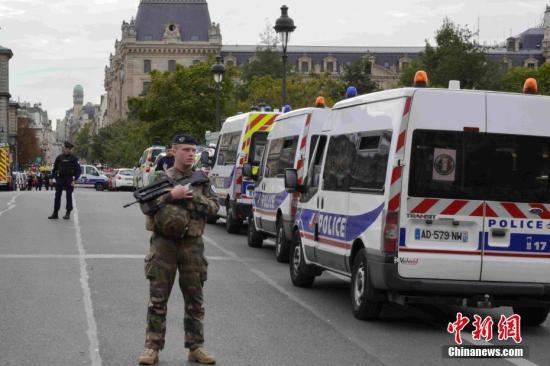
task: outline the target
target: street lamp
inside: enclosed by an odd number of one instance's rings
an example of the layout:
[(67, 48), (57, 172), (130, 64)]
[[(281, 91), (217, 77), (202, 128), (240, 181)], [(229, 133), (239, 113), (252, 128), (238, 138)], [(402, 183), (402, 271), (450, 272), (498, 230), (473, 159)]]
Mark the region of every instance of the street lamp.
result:
[(211, 71), (213, 75), (215, 83), (216, 99), (216, 121), (218, 124), (221, 131), (220, 105), (220, 86), (223, 79), (223, 76), (225, 72), (225, 68), (221, 62), (221, 57), (219, 54), (216, 58), (216, 63), (212, 66)]
[(280, 35), (282, 45), (283, 55), (282, 53), (283, 68), (282, 91), (282, 106), (286, 106), (286, 75), (287, 53), (287, 47), (290, 35), (296, 28), (293, 19), (288, 16), (288, 8), (285, 4), (281, 8), (281, 15), (276, 21), (274, 28), (276, 32)]

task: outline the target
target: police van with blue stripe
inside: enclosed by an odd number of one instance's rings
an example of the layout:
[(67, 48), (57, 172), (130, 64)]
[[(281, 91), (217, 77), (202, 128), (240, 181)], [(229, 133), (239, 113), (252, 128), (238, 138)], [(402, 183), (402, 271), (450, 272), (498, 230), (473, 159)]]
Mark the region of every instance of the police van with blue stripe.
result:
[[(311, 286), (316, 276), (327, 270), (349, 277), (353, 312), (359, 319), (375, 319), (385, 302), (426, 303), (439, 302), (480, 307), (512, 306), (525, 325), (537, 325), (545, 322), (550, 304), (550, 124), (547, 116), (550, 109), (550, 97), (512, 93), (466, 90), (453, 85), (448, 89), (413, 87), (376, 92), (341, 101), (334, 106), (321, 132), (304, 183), (299, 185), (296, 169), (286, 169), (285, 185), (288, 192), (301, 191), (293, 234), (290, 264), (291, 281), (297, 286)], [(418, 83), (428, 82), (425, 73), (418, 73)]]

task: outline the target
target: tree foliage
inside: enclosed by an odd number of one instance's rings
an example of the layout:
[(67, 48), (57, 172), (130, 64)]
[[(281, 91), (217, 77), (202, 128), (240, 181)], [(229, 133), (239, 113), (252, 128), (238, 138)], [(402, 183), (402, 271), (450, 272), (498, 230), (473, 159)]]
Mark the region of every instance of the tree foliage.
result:
[(41, 152), (37, 135), (36, 130), (31, 128), (31, 119), (20, 117), (17, 120), (18, 127), (17, 134), (18, 160), (20, 165), (24, 167), (28, 167), (34, 162), (37, 157), (41, 156)]
[(504, 72), (503, 65), (488, 59), (482, 47), (473, 40), (473, 33), (466, 27), (462, 27), (445, 18), (441, 27), (437, 30), (435, 38), (437, 46), (432, 46), (427, 40), (424, 52), (420, 56), (417, 62), (412, 63), (402, 75), (401, 80), (402, 85), (411, 85), (413, 81), (412, 75), (419, 69), (424, 69), (428, 74), (431, 86), (438, 87), (446, 87), (449, 80), (460, 80), (462, 88), (471, 89), (498, 89), (500, 79)]
[[(211, 72), (212, 60), (187, 67), (177, 65), (175, 72), (163, 72), (155, 71), (151, 73), (152, 78), (148, 95), (129, 99), (130, 116), (145, 122), (146, 131), (148, 136), (157, 136), (163, 141), (169, 141), (174, 134), (184, 131), (195, 136), (200, 140), (204, 138), (205, 131), (218, 129), (215, 117), (215, 84)], [(233, 93), (233, 78), (234, 72), (233, 68), (228, 68), (221, 84), (220, 100), (221, 110), (223, 111)]]
[(359, 94), (369, 93), (378, 90), (378, 86), (371, 78), (371, 63), (365, 58), (361, 58), (348, 65), (344, 65), (343, 69), (344, 69), (342, 78), (345, 83), (349, 86), (355, 86)]
[(502, 80), (502, 90), (512, 92), (522, 92), (524, 82), (527, 78), (532, 77), (536, 79), (538, 83), (539, 94), (550, 95), (550, 64), (545, 64), (535, 70), (523, 67), (516, 67), (509, 70), (504, 76)]
[(91, 144), (92, 146), (92, 138), (91, 134), (92, 126), (92, 122), (90, 121), (83, 125), (81, 129), (77, 133), (75, 139), (75, 154), (81, 158), (87, 161), (92, 161), (93, 156), (92, 155)]

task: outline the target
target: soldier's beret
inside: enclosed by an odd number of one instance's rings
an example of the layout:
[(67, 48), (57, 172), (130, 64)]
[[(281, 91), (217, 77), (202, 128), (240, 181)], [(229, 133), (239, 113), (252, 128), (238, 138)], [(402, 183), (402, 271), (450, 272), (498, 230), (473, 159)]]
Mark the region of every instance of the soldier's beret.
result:
[(73, 144), (68, 141), (65, 141), (64, 143), (64, 147), (67, 148), (71, 149), (75, 146)]
[(174, 136), (172, 143), (175, 144), (183, 144), (198, 145), (198, 143), (194, 137), (188, 134), (176, 134), (178, 135)]

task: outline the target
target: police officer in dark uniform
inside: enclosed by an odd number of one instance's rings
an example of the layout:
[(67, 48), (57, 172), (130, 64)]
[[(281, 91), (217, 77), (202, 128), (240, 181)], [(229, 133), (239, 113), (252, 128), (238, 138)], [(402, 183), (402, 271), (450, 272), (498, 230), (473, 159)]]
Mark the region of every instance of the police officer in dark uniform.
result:
[(77, 180), (81, 174), (81, 169), (77, 157), (72, 154), (73, 144), (67, 141), (64, 144), (63, 153), (56, 158), (52, 172), (52, 178), (55, 179), (56, 186), (55, 187), (56, 191), (55, 195), (54, 210), (52, 215), (47, 218), (50, 219), (58, 219), (58, 212), (60, 208), (62, 191), (66, 190), (66, 214), (62, 218), (68, 220), (73, 207), (72, 202), (72, 194), (74, 187), (74, 180)]

